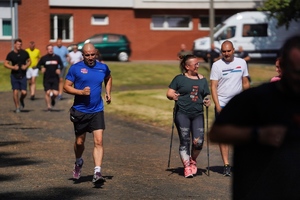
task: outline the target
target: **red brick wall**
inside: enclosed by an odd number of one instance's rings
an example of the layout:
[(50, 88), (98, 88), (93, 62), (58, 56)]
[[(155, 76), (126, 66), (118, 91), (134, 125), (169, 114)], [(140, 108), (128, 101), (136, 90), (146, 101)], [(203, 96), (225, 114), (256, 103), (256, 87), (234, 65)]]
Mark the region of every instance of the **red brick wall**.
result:
[[(175, 60), (177, 52), (179, 51), (181, 43), (185, 43), (188, 49), (192, 49), (193, 41), (197, 38), (209, 35), (208, 31), (198, 31), (199, 15), (203, 15), (208, 14), (208, 10), (153, 10), (149, 9), (141, 10), (126, 9), (90, 8), (64, 8), (48, 7), (48, 1), (39, 1), (38, 3), (34, 0), (25, 0), (19, 7), (19, 36), (23, 41), (23, 48), (27, 48), (32, 39), (36, 42), (36, 47), (40, 49), (42, 54), (46, 53), (45, 49), (46, 45), (50, 43), (50, 14), (73, 14), (74, 24), (74, 43), (85, 40), (88, 37), (97, 33), (105, 32), (120, 33), (127, 35), (131, 43), (132, 53), (131, 60)], [(164, 15), (175, 15), (179, 14), (192, 16), (193, 26), (193, 30), (183, 31), (168, 31), (170, 30), (158, 31), (150, 30), (151, 16), (155, 14)], [(104, 26), (95, 25), (91, 25), (91, 18), (93, 14), (107, 14), (109, 17), (109, 24)], [(5, 59), (8, 52), (11, 48), (11, 41), (0, 41), (1, 48), (0, 51), (0, 61)], [(235, 14), (238, 10), (218, 10), (216, 14), (226, 13), (227, 14)], [(65, 43), (66, 46), (71, 43)]]

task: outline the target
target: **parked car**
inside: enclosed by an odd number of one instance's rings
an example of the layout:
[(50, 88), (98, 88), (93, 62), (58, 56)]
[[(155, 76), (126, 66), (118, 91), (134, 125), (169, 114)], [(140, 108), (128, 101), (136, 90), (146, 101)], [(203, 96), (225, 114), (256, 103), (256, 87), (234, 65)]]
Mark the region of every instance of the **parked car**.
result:
[[(130, 42), (126, 36), (121, 34), (105, 33), (101, 33), (103, 34), (97, 34), (90, 37), (84, 41), (82, 42), (77, 43), (78, 47), (78, 50), (82, 50), (83, 45), (86, 43), (91, 43), (96, 47), (94, 48), (98, 49), (103, 59), (116, 59), (123, 62), (128, 61), (131, 54)], [(72, 51), (73, 45), (70, 45), (68, 48), (69, 51)]]

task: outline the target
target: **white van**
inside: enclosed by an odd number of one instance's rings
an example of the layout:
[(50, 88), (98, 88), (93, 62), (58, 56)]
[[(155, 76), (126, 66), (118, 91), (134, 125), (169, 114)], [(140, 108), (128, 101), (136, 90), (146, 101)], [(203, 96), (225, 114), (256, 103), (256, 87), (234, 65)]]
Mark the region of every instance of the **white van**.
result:
[[(230, 40), (234, 44), (234, 48), (237, 50), (239, 46), (242, 46), (244, 50), (248, 52), (251, 58), (267, 58), (276, 57), (278, 53), (280, 48), (286, 39), (291, 36), (296, 34), (300, 34), (300, 22), (291, 22), (288, 31), (285, 26), (277, 27), (277, 20), (274, 18), (269, 18), (268, 13), (260, 11), (248, 11), (244, 12), (241, 12), (234, 15), (225, 20), (223, 23), (216, 26), (214, 36), (214, 44), (216, 48), (221, 48), (221, 44), (226, 40)], [(210, 37), (204, 37), (195, 40), (193, 47), (193, 52), (196, 56), (204, 58), (207, 61), (206, 55), (208, 50), (210, 50)]]

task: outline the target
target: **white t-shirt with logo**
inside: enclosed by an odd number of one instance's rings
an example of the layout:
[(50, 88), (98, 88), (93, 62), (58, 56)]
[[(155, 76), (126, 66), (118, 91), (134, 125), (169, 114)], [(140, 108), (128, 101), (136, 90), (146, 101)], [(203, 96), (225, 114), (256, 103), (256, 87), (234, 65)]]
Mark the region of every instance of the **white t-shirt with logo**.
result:
[(222, 59), (219, 60), (213, 63), (210, 76), (210, 80), (216, 80), (218, 81), (217, 92), (218, 97), (220, 106), (223, 107), (228, 103), (230, 99), (243, 90), (242, 82), (242, 78), (250, 75), (248, 73), (247, 65), (244, 59), (234, 57), (234, 60), (231, 62), (226, 62)]

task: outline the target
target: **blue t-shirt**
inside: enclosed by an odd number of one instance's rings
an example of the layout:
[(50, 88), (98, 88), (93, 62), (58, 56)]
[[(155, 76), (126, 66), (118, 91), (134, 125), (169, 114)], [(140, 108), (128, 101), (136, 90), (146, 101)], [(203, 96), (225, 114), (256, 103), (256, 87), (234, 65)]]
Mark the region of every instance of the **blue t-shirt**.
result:
[(67, 67), (68, 65), (67, 56), (69, 53), (67, 47), (63, 46), (60, 47), (60, 48), (56, 46), (54, 46), (53, 49), (54, 54), (58, 55), (58, 57), (59, 55), (62, 61), (64, 66), (60, 67), (62, 68), (63, 67)]
[(96, 62), (95, 66), (91, 67), (87, 66), (84, 62), (85, 61), (81, 61), (71, 66), (66, 77), (66, 79), (74, 83), (74, 88), (82, 90), (86, 87), (90, 87), (90, 95), (75, 95), (73, 106), (78, 111), (85, 113), (94, 113), (98, 112), (103, 111), (104, 107), (103, 102), (101, 95), (102, 91), (102, 84), (105, 78), (110, 75), (110, 71), (107, 65), (99, 62)]

